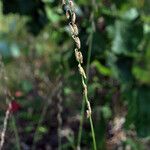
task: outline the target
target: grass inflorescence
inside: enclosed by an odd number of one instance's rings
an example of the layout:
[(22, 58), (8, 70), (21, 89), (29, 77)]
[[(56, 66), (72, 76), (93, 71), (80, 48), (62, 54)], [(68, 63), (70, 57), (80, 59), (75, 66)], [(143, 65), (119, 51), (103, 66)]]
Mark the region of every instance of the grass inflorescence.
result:
[[(62, 1), (62, 7), (66, 15), (66, 17), (69, 21), (69, 25), (71, 34), (76, 46), (75, 51), (75, 56), (78, 63), (78, 66), (79, 72), (81, 76), (83, 90), (83, 94), (84, 98), (83, 101), (85, 101), (87, 108), (86, 112), (87, 116), (88, 120), (89, 118), (91, 129), (93, 142), (93, 146), (94, 150), (97, 150), (95, 136), (93, 124), (92, 117), (92, 111), (90, 103), (88, 97), (87, 79), (87, 76), (82, 66), (83, 62), (83, 56), (80, 50), (81, 48), (81, 42), (79, 37), (78, 36), (79, 33), (78, 28), (76, 24), (76, 14), (74, 10), (74, 4), (72, 0), (67, 1), (63, 0)], [(77, 149), (80, 149), (80, 145), (77, 145)]]

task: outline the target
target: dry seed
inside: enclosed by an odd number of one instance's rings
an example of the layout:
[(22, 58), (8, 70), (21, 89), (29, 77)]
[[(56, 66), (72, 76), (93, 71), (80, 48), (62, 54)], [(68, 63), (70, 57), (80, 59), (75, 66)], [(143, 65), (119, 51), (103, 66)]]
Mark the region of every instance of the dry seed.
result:
[(81, 43), (79, 37), (73, 36), (72, 36), (75, 41), (77, 48), (80, 49), (81, 47)]
[(74, 34), (77, 35), (78, 35), (78, 28), (76, 24), (73, 24)]
[(71, 34), (74, 34), (74, 29), (72, 25), (71, 24), (70, 22), (69, 24), (71, 32)]
[(73, 1), (71, 0), (69, 2), (70, 7), (73, 8)]
[(84, 70), (80, 64), (78, 65), (80, 74), (86, 79), (86, 75)]
[(73, 11), (72, 18), (72, 24), (75, 24), (76, 20), (76, 15)]
[(76, 59), (78, 62), (82, 64), (83, 62), (83, 57), (81, 52), (76, 49), (75, 48), (75, 53)]

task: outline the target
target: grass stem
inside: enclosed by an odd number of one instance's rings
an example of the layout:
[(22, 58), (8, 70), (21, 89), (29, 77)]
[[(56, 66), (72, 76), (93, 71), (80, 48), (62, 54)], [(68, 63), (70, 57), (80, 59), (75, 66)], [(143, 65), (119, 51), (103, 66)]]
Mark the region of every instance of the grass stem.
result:
[[(85, 104), (85, 99), (83, 96), (82, 100), (81, 117), (79, 128), (78, 136), (77, 147), (81, 147), (80, 146), (82, 135), (83, 127), (84, 117), (86, 102)], [(93, 37), (93, 29), (89, 36), (89, 40), (88, 53), (87, 59), (86, 72), (87, 77), (86, 81), (86, 85), (88, 85), (89, 73), (90, 64), (91, 58), (92, 47)], [(92, 124), (91, 128), (93, 126)], [(93, 143), (95, 141), (94, 139)], [(92, 131), (92, 128), (91, 129)], [(94, 136), (95, 138), (95, 135)]]

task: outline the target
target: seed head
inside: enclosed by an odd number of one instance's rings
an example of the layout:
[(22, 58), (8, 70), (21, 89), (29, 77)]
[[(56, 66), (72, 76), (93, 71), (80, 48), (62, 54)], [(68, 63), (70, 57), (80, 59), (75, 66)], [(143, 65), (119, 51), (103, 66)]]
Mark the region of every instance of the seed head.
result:
[(82, 76), (86, 79), (86, 75), (84, 70), (81, 65), (82, 64), (78, 64), (79, 71)]
[(91, 111), (87, 110), (86, 109), (87, 117), (88, 119), (91, 115)]
[(70, 17), (70, 16), (67, 10), (66, 13), (66, 18), (69, 19)]
[(66, 18), (69, 19), (70, 19), (71, 14), (70, 10), (67, 9), (66, 12)]
[(71, 8), (73, 8), (73, 4), (74, 5), (72, 0), (69, 0), (69, 4)]
[(85, 97), (87, 94), (87, 86), (83, 81), (82, 85), (83, 83), (84, 92)]
[[(71, 32), (71, 34), (77, 36), (78, 34), (78, 26), (77, 28), (76, 24), (69, 23), (70, 28)], [(76, 38), (75, 36), (74, 38)]]
[(77, 37), (73, 35), (72, 37), (74, 40), (78, 49), (82, 48), (81, 47), (81, 43), (79, 37)]
[(62, 5), (66, 4), (65, 0), (62, 0)]
[(77, 36), (79, 32), (78, 33), (78, 28), (76, 24), (74, 24), (72, 25), (74, 30), (74, 34)]
[(82, 64), (83, 62), (83, 57), (81, 52), (79, 51), (77, 50), (79, 49), (75, 49), (75, 56), (77, 61)]
[(72, 36), (74, 33), (74, 29), (71, 23), (69, 23), (70, 28)]
[(90, 103), (91, 102), (87, 101), (87, 106), (88, 110), (86, 111), (87, 113), (87, 118), (89, 118), (90, 117), (92, 112), (91, 109)]
[(76, 20), (76, 15), (73, 11), (72, 18), (72, 24), (75, 24)]

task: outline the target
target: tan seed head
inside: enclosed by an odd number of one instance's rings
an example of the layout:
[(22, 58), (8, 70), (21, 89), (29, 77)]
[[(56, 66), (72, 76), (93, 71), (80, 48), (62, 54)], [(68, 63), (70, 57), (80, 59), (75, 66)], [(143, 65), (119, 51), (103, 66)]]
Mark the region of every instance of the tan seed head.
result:
[(73, 4), (74, 5), (72, 0), (69, 0), (69, 4), (71, 8), (73, 8)]
[(74, 34), (77, 36), (79, 32), (78, 33), (78, 28), (76, 24), (74, 24), (72, 25), (74, 30)]
[(77, 37), (73, 35), (74, 36), (72, 36), (75, 42), (78, 49), (82, 48), (81, 47), (81, 43), (79, 37)]
[(81, 65), (82, 64), (78, 64), (79, 71), (82, 76), (86, 79), (86, 75), (84, 70)]
[(82, 64), (83, 62), (83, 57), (81, 52), (79, 51), (77, 50), (79, 49), (75, 49), (75, 56), (77, 61)]
[(76, 20), (76, 15), (73, 11), (72, 18), (72, 24), (75, 24)]
[(66, 11), (66, 18), (69, 19), (70, 17), (69, 11)]

